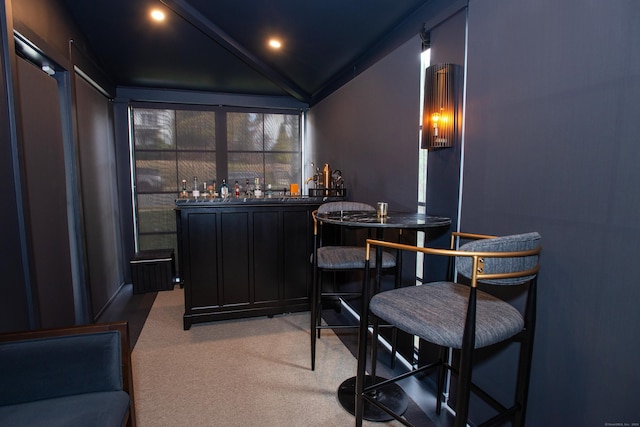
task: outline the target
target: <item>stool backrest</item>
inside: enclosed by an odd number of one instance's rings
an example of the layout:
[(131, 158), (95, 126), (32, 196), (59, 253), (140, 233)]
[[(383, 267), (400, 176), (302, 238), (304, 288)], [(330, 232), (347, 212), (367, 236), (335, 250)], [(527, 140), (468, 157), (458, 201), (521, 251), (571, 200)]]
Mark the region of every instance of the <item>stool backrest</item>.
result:
[[(475, 252), (515, 252), (532, 250), (540, 248), (541, 235), (536, 232), (474, 240), (459, 247), (458, 251)], [(530, 256), (510, 257), (485, 257), (484, 262), (484, 274), (509, 273), (525, 272), (537, 268), (539, 255), (535, 254)], [(497, 285), (517, 285), (525, 283), (534, 278), (536, 274), (530, 274), (524, 276), (500, 279), (483, 279), (482, 282)], [(468, 278), (472, 278), (472, 259), (468, 257), (456, 257), (456, 269), (458, 273)]]
[(374, 207), (368, 204), (360, 202), (346, 201), (339, 201), (335, 202), (330, 202), (322, 204), (318, 208), (318, 213), (338, 212), (343, 211), (375, 211)]

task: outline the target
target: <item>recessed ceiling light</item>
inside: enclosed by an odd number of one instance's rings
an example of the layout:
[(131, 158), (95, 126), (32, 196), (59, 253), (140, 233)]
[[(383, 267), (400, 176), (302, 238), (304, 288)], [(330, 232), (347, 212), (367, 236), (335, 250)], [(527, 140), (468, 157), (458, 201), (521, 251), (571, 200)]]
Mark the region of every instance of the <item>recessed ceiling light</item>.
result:
[(162, 11), (158, 9), (154, 9), (155, 10), (152, 10), (150, 16), (151, 14), (152, 19), (159, 22), (164, 21), (165, 17), (165, 13)]
[(270, 47), (274, 49), (278, 49), (281, 48), (282, 44), (279, 40), (275, 39), (270, 39), (268, 43)]

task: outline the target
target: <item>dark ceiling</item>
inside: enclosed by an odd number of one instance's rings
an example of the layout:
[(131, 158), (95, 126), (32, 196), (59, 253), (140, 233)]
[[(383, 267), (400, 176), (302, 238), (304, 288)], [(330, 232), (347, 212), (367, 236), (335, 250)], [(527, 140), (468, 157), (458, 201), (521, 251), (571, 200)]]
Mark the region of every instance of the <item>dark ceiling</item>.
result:
[[(300, 101), (311, 103), (320, 99), (382, 50), (389, 48), (398, 37), (399, 30), (411, 23), (411, 33), (416, 34), (422, 29), (413, 19), (428, 1), (422, 0), (92, 0), (61, 0), (84, 35), (100, 66), (118, 86), (177, 89), (254, 95), (291, 96)], [(152, 7), (160, 7), (166, 11), (167, 19), (161, 24), (154, 23), (148, 18)], [(267, 48), (267, 39), (273, 36), (280, 38), (284, 45), (278, 52)]]

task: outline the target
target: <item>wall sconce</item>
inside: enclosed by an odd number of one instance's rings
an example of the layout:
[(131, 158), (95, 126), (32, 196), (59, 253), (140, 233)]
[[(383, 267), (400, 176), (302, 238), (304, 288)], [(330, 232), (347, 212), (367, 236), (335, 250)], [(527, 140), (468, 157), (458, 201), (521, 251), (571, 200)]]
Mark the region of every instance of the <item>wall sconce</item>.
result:
[(460, 84), (462, 67), (455, 64), (437, 64), (426, 68), (422, 128), (422, 149), (434, 149), (452, 147), (458, 135), (461, 122), (461, 95)]

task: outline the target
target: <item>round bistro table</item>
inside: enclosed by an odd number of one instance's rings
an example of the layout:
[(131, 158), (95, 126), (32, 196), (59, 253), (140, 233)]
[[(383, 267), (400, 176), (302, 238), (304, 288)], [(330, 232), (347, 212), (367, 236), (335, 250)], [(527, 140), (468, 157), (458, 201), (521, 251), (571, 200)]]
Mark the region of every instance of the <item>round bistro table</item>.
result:
[[(437, 238), (448, 230), (451, 224), (451, 218), (408, 212), (390, 212), (384, 217), (379, 217), (375, 211), (338, 211), (316, 214), (317, 220), (327, 224), (342, 226), (375, 229), (377, 239), (382, 239), (385, 229), (413, 230), (425, 232), (425, 242)], [(396, 413), (401, 414), (405, 412), (408, 406), (408, 398), (400, 386), (392, 383), (376, 391), (375, 399)], [(338, 388), (338, 398), (343, 408), (355, 416), (355, 401), (356, 377), (354, 376), (345, 380)], [(378, 408), (365, 402), (363, 419), (381, 422), (393, 419), (390, 415)], [(363, 289), (362, 310), (368, 310), (370, 295), (368, 282)], [(366, 385), (383, 381), (384, 377), (372, 376), (368, 375), (365, 380)], [(368, 328), (360, 322), (359, 333), (359, 340), (366, 339)], [(376, 263), (376, 289), (379, 283), (381, 272), (379, 268), (382, 263)], [(376, 259), (382, 259), (382, 247), (376, 246)], [(366, 363), (366, 354), (358, 356), (358, 363)]]

